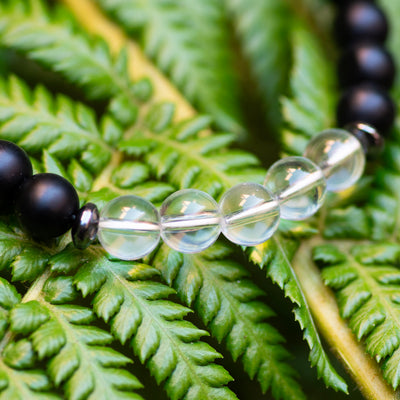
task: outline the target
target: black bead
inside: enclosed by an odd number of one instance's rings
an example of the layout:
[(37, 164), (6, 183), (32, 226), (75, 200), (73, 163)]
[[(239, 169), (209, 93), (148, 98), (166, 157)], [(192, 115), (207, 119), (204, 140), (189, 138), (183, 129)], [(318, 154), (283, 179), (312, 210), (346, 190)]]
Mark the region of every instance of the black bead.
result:
[(377, 86), (367, 84), (363, 84), (351, 88), (342, 95), (337, 107), (337, 119), (339, 126), (343, 126), (349, 123), (360, 121), (373, 125), (377, 130), (383, 134), (387, 133), (392, 126), (395, 116), (395, 107), (393, 101), (385, 91)]
[(376, 129), (376, 128), (371, 125), (360, 122), (355, 122), (345, 126), (345, 129), (357, 138), (361, 143), (365, 153), (369, 157), (375, 157), (379, 155), (383, 151), (384, 145), (384, 140), (383, 138)]
[(9, 212), (13, 205), (18, 188), (24, 180), (32, 175), (32, 165), (26, 153), (19, 147), (13, 143), (4, 140), (0, 140), (0, 213)]
[(369, 82), (377, 84), (389, 89), (393, 83), (395, 75), (395, 65), (391, 54), (381, 46), (377, 44), (365, 44), (356, 45), (349, 48), (343, 55), (339, 62), (338, 69), (339, 81), (342, 87), (347, 87), (364, 82)]
[(96, 205), (92, 203), (87, 203), (78, 211), (75, 222), (73, 224), (71, 233), (74, 245), (79, 249), (83, 250), (87, 248), (95, 239), (98, 231), (99, 221), (100, 218), (98, 209)]
[(43, 173), (32, 176), (24, 181), (18, 193), (16, 201), (16, 213), (21, 225), (32, 237), (44, 240), (62, 235), (70, 229), (73, 223), (79, 208), (79, 199), (76, 191), (72, 185), (65, 179), (59, 175), (48, 173)]
[(338, 43), (342, 45), (348, 45), (351, 43), (364, 42), (368, 41), (378, 43), (384, 43), (387, 37), (388, 31), (388, 22), (383, 12), (377, 5), (372, 2), (366, 1), (354, 1), (340, 9), (335, 22), (335, 31)]

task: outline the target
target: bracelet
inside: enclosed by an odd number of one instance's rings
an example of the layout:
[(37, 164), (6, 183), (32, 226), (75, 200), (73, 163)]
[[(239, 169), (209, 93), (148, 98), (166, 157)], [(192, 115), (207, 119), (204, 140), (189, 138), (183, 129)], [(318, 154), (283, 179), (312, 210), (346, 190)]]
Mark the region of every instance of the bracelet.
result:
[(341, 191), (355, 184), (363, 172), (367, 155), (374, 155), (383, 149), (383, 138), (378, 132), (385, 134), (391, 129), (395, 115), (395, 107), (386, 90), (394, 83), (395, 71), (393, 59), (382, 45), (387, 35), (387, 21), (379, 7), (369, 1), (352, 1), (343, 5), (339, 12), (336, 27), (339, 44), (352, 44), (341, 57), (338, 70), (339, 82), (345, 90), (337, 106), (337, 122), (345, 129), (329, 129), (318, 134), (309, 142), (302, 157), (284, 157), (269, 168), (263, 185), (249, 182), (238, 184), (224, 193), (218, 204), (209, 194), (195, 189), (186, 189), (175, 192), (164, 201), (159, 211), (149, 201), (134, 195), (120, 196), (107, 203), (100, 214), (95, 204), (88, 203), (79, 209), (79, 197), (74, 187), (63, 177), (49, 173), (32, 174), (32, 164), (23, 149), (8, 141), (0, 140), (0, 208), (8, 213), (14, 210), (22, 228), (35, 239), (44, 240), (64, 235), (70, 228), (74, 245), (80, 249), (85, 249), (97, 239), (109, 254), (123, 260), (139, 259), (154, 251), (161, 238), (167, 245), (183, 254), (199, 252), (214, 244), (221, 232), (233, 243), (245, 246), (257, 245), (269, 239), (277, 229), (280, 219), (302, 220), (314, 215), (323, 203), (327, 191)]

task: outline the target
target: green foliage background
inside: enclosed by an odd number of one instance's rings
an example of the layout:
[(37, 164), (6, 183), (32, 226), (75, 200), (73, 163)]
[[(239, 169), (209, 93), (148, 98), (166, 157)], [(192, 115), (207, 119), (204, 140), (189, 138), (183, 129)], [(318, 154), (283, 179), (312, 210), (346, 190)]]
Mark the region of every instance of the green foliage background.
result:
[[(350, 378), (329, 351), (329, 344), (342, 325), (320, 336), (307, 299), (313, 294), (296, 274), (297, 263), (309, 268), (309, 280), (323, 281), (333, 290), (324, 292), (330, 300), (335, 294), (341, 315), (360, 342), (364, 359), (374, 358), (387, 392), (380, 398), (397, 398), (400, 379), (400, 318), (399, 223), (400, 130), (396, 123), (381, 160), (370, 167), (358, 186), (330, 198), (316, 217), (301, 223), (282, 222), (278, 233), (265, 244), (244, 250), (221, 240), (203, 253), (184, 256), (162, 245), (142, 262), (126, 262), (110, 258), (97, 244), (82, 252), (73, 248), (68, 235), (48, 243), (35, 242), (21, 231), (13, 216), (0, 217), (0, 399), (227, 399), (362, 399), (353, 377), (367, 397), (369, 379), (356, 370)], [(301, 154), (310, 137), (335, 124), (334, 112), (338, 94), (335, 75), (337, 52), (330, 32), (335, 8), (325, 0), (86, 0), (100, 8), (107, 19), (118, 24), (183, 95), (171, 103), (172, 85), (161, 94), (153, 72), (133, 81), (130, 68), (144, 61), (132, 59), (128, 39), (119, 54), (114, 54), (114, 43), (92, 35), (71, 10), (75, 1), (5, 0), (0, 3), (0, 138), (16, 142), (29, 153), (36, 171), (55, 172), (69, 179), (76, 186), (82, 202), (93, 201), (100, 207), (113, 198), (127, 193), (143, 196), (158, 205), (173, 191), (189, 187), (204, 190), (218, 199), (227, 188), (244, 181), (262, 182), (267, 167), (282, 154)], [(391, 51), (400, 60), (400, 1), (380, 0), (392, 22)], [(189, 101), (197, 113), (184, 121), (175, 115)], [(397, 102), (400, 92), (398, 83), (393, 92)], [(341, 353), (343, 342), (333, 351)]]

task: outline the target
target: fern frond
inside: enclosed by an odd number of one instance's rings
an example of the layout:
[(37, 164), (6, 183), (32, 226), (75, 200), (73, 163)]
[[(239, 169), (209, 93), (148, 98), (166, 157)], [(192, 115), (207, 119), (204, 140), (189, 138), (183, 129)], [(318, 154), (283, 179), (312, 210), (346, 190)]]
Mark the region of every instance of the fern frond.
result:
[[(8, 319), (10, 310), (17, 304), (20, 302), (21, 297), (14, 286), (6, 280), (4, 278), (0, 278), (0, 340), (2, 340), (5, 334), (8, 327)], [(0, 346), (1, 349), (1, 343)]]
[(48, 148), (49, 153), (61, 160), (67, 160), (73, 157), (78, 157), (80, 161), (89, 171), (98, 172), (107, 164), (111, 157), (112, 148), (101, 138), (102, 131), (98, 128), (93, 111), (78, 103), (72, 101), (60, 95), (55, 102), (48, 92), (42, 87), (38, 87), (35, 91), (31, 92), (24, 83), (15, 77), (11, 77), (8, 82), (1, 82), (0, 99), (0, 134), (2, 138), (16, 142), (29, 151), (36, 152), (44, 148)]
[(242, 47), (258, 86), (258, 91), (264, 103), (269, 121), (273, 122), (274, 126), (278, 127), (281, 121), (279, 99), (286, 89), (288, 73), (291, 63), (291, 44), (287, 39), (293, 22), (287, 6), (284, 1), (278, 0), (261, 1), (255, 0), (225, 0), (226, 7), (233, 17), (234, 27), (241, 42)]
[[(13, 310), (11, 316), (11, 329), (16, 333), (29, 335), (32, 345), (40, 360), (48, 359), (48, 373), (56, 387), (63, 385), (67, 397), (71, 399), (110, 399), (114, 398), (142, 400), (142, 397), (132, 391), (142, 387), (137, 378), (122, 368), (132, 361), (111, 348), (104, 346), (113, 342), (113, 337), (108, 333), (96, 327), (88, 325), (94, 318), (91, 310), (85, 307), (70, 305), (56, 305), (60, 300), (64, 302), (67, 298), (60, 299), (60, 294), (66, 289), (69, 293), (69, 285), (59, 282), (51, 282), (51, 277), (43, 291), (43, 297), (38, 300), (19, 304)], [(48, 290), (49, 286), (54, 288), (55, 283), (58, 288), (55, 295), (54, 290)], [(67, 281), (72, 279), (62, 279)]]
[[(171, 116), (168, 109), (153, 109), (150, 113), (157, 113), (157, 117), (150, 115), (147, 119), (148, 129), (133, 132), (130, 138), (121, 142), (120, 149), (128, 155), (144, 155), (145, 160), (159, 178), (167, 177), (168, 181), (181, 188), (189, 187), (204, 190), (216, 197), (229, 187), (237, 183), (248, 181), (262, 182), (264, 171), (258, 168), (258, 160), (251, 154), (241, 151), (227, 151), (226, 147), (235, 140), (235, 136), (231, 134), (215, 134), (211, 136), (201, 135), (201, 131), (208, 127), (209, 119), (200, 117), (188, 120), (179, 124), (171, 125)], [(155, 121), (163, 120), (162, 125), (158, 124), (157, 132), (151, 131), (150, 126), (154, 129)]]
[(292, 31), (293, 55), (293, 64), (290, 82), (291, 98), (283, 98), (282, 103), (284, 119), (289, 128), (283, 135), (284, 150), (291, 154), (301, 154), (311, 136), (323, 130), (334, 126), (335, 92), (334, 72), (332, 65), (324, 58), (317, 40), (305, 29), (301, 25), (297, 24)]
[[(400, 15), (400, 5), (396, 2), (388, 0), (380, 0), (379, 3), (380, 7), (382, 7), (385, 14), (389, 21), (390, 30), (390, 34), (388, 38), (388, 46), (396, 62), (396, 65), (400, 65), (400, 54), (398, 50), (400, 45), (400, 26), (398, 22)], [(400, 95), (400, 78), (398, 74), (396, 74), (396, 82), (393, 86), (393, 90), (395, 93), (397, 99)]]
[(235, 132), (242, 131), (241, 111), (238, 102), (238, 82), (232, 71), (234, 56), (230, 46), (227, 22), (224, 15), (222, 3), (211, 0), (206, 0), (188, 3), (177, 0), (162, 1), (158, 0), (137, 0), (133, 1), (121, 0), (99, 0), (100, 5), (113, 16), (130, 32), (138, 36), (143, 43), (145, 51), (182, 91), (201, 111), (211, 114), (220, 128)]
[[(24, 400), (28, 399), (37, 400), (59, 400), (63, 399), (59, 396), (50, 392), (51, 385), (46, 375), (43, 371), (34, 369), (20, 370), (11, 367), (1, 360), (0, 359), (0, 400)], [(18, 349), (20, 353), (23, 350)], [(13, 351), (18, 350), (14, 348)]]
[(349, 249), (332, 245), (317, 247), (314, 251), (314, 260), (328, 266), (321, 271), (324, 280), (336, 293), (340, 310), (343, 317), (349, 319), (349, 324), (359, 340), (363, 339), (368, 353), (381, 363), (384, 377), (395, 390), (400, 385), (400, 370), (399, 366), (400, 344), (400, 272), (397, 268), (400, 246), (382, 243), (377, 245), (354, 246)]
[(68, 248), (53, 259), (53, 270), (64, 271), (79, 269), (74, 278), (76, 286), (86, 296), (94, 292), (93, 306), (95, 313), (111, 325), (111, 331), (122, 343), (131, 342), (134, 351), (141, 361), (148, 367), (158, 383), (165, 382), (165, 388), (169, 396), (173, 399), (197, 400), (202, 399), (236, 399), (235, 395), (225, 385), (232, 379), (225, 369), (213, 362), (221, 355), (199, 339), (206, 333), (182, 318), (191, 310), (165, 299), (174, 292), (170, 287), (147, 280), (158, 274), (157, 270), (143, 264), (135, 264), (119, 261), (110, 261), (100, 249), (92, 248), (83, 255), (72, 248)]
[(290, 240), (285, 240), (277, 233), (272, 239), (256, 247), (249, 249), (249, 256), (250, 260), (261, 267), (266, 269), (267, 275), (285, 292), (285, 296), (289, 298), (294, 305), (294, 313), (296, 319), (304, 331), (303, 335), (310, 348), (310, 359), (311, 365), (317, 368), (318, 376), (322, 378), (327, 386), (347, 393), (347, 386), (343, 379), (336, 372), (323, 348), (308, 305), (299, 283), (290, 263), (290, 261), (298, 245), (296, 241)]
[(399, 189), (400, 175), (400, 166), (399, 162), (400, 156), (400, 145), (397, 143), (400, 136), (400, 126), (398, 122), (393, 132), (393, 137), (387, 141), (382, 159), (382, 166), (376, 173), (374, 181), (374, 185), (370, 194), (369, 203), (370, 206), (368, 210), (373, 222), (372, 227), (372, 237), (376, 240), (393, 240), (398, 241), (400, 238), (400, 233), (398, 229), (400, 221), (400, 193)]
[(72, 20), (65, 10), (58, 9), (57, 13), (46, 9), (42, 0), (29, 0), (23, 7), (20, 3), (11, 2), (0, 5), (0, 43), (5, 47), (19, 51), (48, 68), (60, 73), (72, 82), (82, 86), (90, 99), (110, 99), (118, 95), (130, 101), (133, 106), (138, 103), (131, 85), (126, 67), (126, 55), (123, 51), (115, 58), (111, 56), (107, 45), (99, 39), (90, 39), (87, 35), (77, 32)]
[(249, 280), (249, 276), (246, 270), (236, 262), (230, 260), (231, 248), (221, 245), (214, 245), (213, 247), (197, 255), (183, 254), (174, 251), (165, 246), (160, 249), (155, 257), (154, 264), (160, 271), (169, 284), (175, 288), (182, 299), (189, 306), (193, 306), (213, 335), (219, 342), (225, 341), (227, 348), (235, 361), (240, 358), (246, 371), (252, 379), (256, 378), (260, 384), (263, 391), (271, 390), (275, 399), (305, 399), (303, 392), (295, 379), (296, 373), (288, 363), (288, 353), (282, 345), (283, 337), (265, 320), (274, 315), (273, 311), (262, 302), (261, 297), (266, 294)]
[(43, 272), (47, 264), (49, 259), (55, 250), (40, 244), (27, 237), (19, 230), (7, 226), (1, 222), (0, 225), (0, 250), (2, 257), (0, 261), (0, 269), (10, 268), (12, 271), (12, 277), (13, 281), (28, 281), (33, 280)]

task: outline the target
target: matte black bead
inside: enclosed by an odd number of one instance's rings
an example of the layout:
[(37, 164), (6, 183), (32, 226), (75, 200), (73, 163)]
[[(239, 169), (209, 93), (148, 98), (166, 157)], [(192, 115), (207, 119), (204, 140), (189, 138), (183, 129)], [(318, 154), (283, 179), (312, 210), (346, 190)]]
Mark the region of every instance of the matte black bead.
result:
[(385, 90), (373, 85), (363, 84), (351, 88), (342, 95), (337, 107), (337, 120), (339, 125), (343, 126), (349, 123), (360, 121), (364, 122), (376, 127), (383, 135), (389, 131), (393, 124), (395, 116), (395, 107), (393, 102)]
[(13, 143), (4, 140), (0, 140), (0, 213), (4, 213), (9, 212), (12, 208), (18, 188), (24, 180), (32, 175), (32, 165), (26, 153), (19, 147)]
[(335, 32), (339, 44), (344, 45), (349, 45), (350, 43), (367, 42), (384, 43), (387, 37), (388, 31), (388, 22), (383, 12), (377, 5), (372, 2), (366, 1), (354, 1), (340, 9), (335, 22)]
[(33, 237), (39, 239), (48, 239), (62, 235), (70, 229), (73, 223), (79, 208), (79, 199), (76, 191), (72, 185), (65, 179), (59, 175), (48, 173), (38, 174), (26, 179), (19, 190), (16, 201), (16, 213), (22, 227)]
[(365, 153), (369, 157), (375, 157), (379, 155), (383, 151), (384, 145), (384, 139), (379, 133), (376, 128), (371, 125), (361, 122), (355, 122), (345, 126), (345, 129), (356, 137), (361, 143)]
[(339, 81), (342, 87), (346, 87), (365, 82), (375, 83), (389, 89), (393, 83), (395, 75), (395, 65), (391, 54), (381, 46), (377, 44), (369, 44), (365, 43), (356, 45), (349, 48), (343, 55), (339, 62), (338, 69)]
[(87, 248), (95, 239), (98, 231), (99, 221), (100, 218), (98, 209), (96, 205), (92, 203), (86, 203), (78, 212), (74, 223), (71, 232), (74, 245), (79, 249), (83, 250)]

